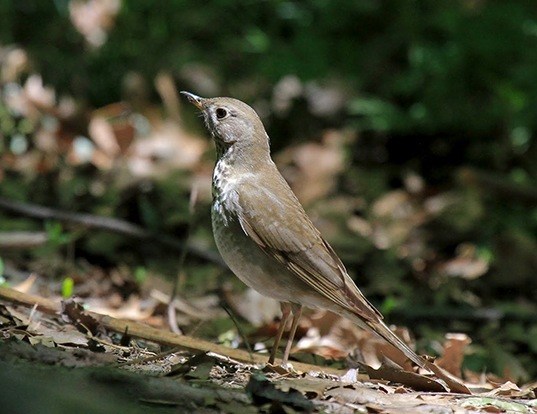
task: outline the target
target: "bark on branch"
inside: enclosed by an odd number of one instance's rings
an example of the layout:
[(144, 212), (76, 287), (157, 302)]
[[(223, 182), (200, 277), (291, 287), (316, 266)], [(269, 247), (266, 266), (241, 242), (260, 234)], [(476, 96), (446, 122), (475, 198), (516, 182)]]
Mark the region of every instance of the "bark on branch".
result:
[[(113, 318), (109, 316), (85, 311), (106, 328), (117, 333), (127, 333), (131, 336), (165, 345), (183, 348), (195, 352), (212, 352), (237, 361), (256, 364), (263, 364), (267, 362), (268, 356), (257, 354), (251, 354), (245, 351), (226, 347), (218, 344), (185, 335), (180, 335), (140, 323)], [(61, 303), (45, 298), (20, 292), (0, 285), (0, 299), (28, 307), (35, 307), (42, 312), (49, 314), (58, 314), (61, 310)], [(344, 375), (344, 371), (297, 362), (293, 362), (293, 366), (296, 370), (304, 372), (319, 371), (339, 376)]]

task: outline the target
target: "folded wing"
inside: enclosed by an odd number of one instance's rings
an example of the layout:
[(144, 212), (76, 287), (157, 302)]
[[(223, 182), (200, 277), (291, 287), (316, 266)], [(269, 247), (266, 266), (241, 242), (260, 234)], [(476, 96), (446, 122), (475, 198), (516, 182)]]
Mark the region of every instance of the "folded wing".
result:
[[(343, 308), (355, 313), (366, 321), (377, 321), (383, 317), (365, 298), (348, 275), (343, 264), (331, 247), (323, 238), (304, 211), (301, 205), (285, 182), (279, 182), (275, 188), (249, 188), (248, 184), (241, 185), (238, 191), (239, 215), (238, 219), (243, 230), (264, 252), (280, 262), (304, 282), (320, 294)], [(296, 213), (291, 220), (288, 211)]]

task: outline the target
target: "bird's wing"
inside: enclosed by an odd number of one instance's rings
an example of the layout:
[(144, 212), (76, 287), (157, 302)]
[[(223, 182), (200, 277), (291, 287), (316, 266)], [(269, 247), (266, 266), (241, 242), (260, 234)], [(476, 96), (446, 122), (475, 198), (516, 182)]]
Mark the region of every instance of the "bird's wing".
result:
[[(238, 190), (238, 202), (240, 206), (238, 217), (242, 229), (264, 252), (280, 262), (300, 279), (323, 296), (346, 309), (352, 309), (366, 320), (377, 321), (383, 317), (367, 300), (349, 277), (343, 264), (331, 247), (323, 238), (304, 211), (298, 200), (282, 178), (279, 187), (273, 188), (243, 184)], [(288, 216), (293, 212), (293, 220)]]

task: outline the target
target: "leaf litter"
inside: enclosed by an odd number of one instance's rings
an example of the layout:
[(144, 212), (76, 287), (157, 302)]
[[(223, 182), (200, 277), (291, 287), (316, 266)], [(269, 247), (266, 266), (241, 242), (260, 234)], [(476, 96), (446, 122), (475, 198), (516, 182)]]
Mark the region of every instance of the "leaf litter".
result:
[[(252, 380), (252, 372), (259, 371), (259, 366), (201, 354), (193, 357), (184, 351), (175, 350), (171, 353), (158, 344), (131, 338), (129, 332), (115, 333), (106, 330), (101, 323), (86, 313), (86, 308), (116, 317), (145, 322), (160, 328), (166, 327), (164, 305), (170, 298), (161, 292), (171, 290), (160, 282), (153, 286), (150, 278), (140, 289), (129, 286), (129, 273), (121, 270), (104, 271), (89, 266), (85, 278), (74, 274), (75, 294), (83, 294), (83, 298), (63, 301), (61, 314), (53, 317), (34, 309), (17, 306), (7, 302), (0, 313), (2, 338), (16, 338), (36, 346), (62, 349), (66, 352), (83, 349), (88, 351), (111, 355), (113, 361), (125, 370), (155, 377), (171, 376), (189, 382), (208, 383), (227, 388), (243, 388), (252, 381), (254, 392), (263, 394), (258, 401), (268, 398), (263, 392), (264, 387), (280, 390), (277, 405), (307, 410), (294, 400), (298, 394), (312, 402), (317, 409), (338, 411), (345, 407), (354, 409), (358, 406), (378, 412), (399, 412), (416, 407), (437, 407), (458, 406), (462, 409), (491, 410), (497, 400), (513, 399), (531, 401), (535, 399), (534, 388), (523, 388), (507, 381), (493, 383), (478, 376), (485, 383), (468, 385), (474, 390), (485, 390), (481, 400), (472, 400), (463, 404), (467, 399), (445, 393), (446, 388), (432, 378), (415, 371), (401, 355), (369, 332), (360, 329), (345, 319), (325, 311), (308, 311), (301, 321), (293, 354), (298, 357), (311, 354), (323, 356), (326, 363), (359, 368), (359, 373), (352, 369), (338, 376), (296, 372), (283, 369), (263, 373), (271, 385), (259, 380)], [(228, 304), (240, 303), (242, 307), (234, 307), (234, 312), (258, 328), (249, 332), (247, 337), (230, 342), (238, 345), (245, 340), (268, 347), (264, 342), (273, 335), (277, 325), (273, 320), (278, 313), (276, 303), (247, 290), (238, 297), (236, 293), (224, 292), (224, 298)], [(178, 297), (174, 304), (180, 319), (185, 325), (202, 323), (223, 314), (216, 294), (197, 298)], [(462, 361), (470, 339), (464, 334), (448, 334), (444, 340), (441, 355), (437, 361), (438, 365), (455, 375), (461, 376)], [(37, 292), (49, 289), (37, 273), (20, 282), (17, 287), (26, 292)], [(397, 334), (412, 345), (409, 332), (398, 328)], [(501, 410), (505, 405), (498, 403), (496, 407)], [(61, 297), (59, 285), (56, 298)], [(348, 350), (358, 350), (348, 356)], [(294, 396), (282, 396), (290, 391)], [(416, 393), (417, 388), (428, 392)], [(518, 401), (524, 407), (530, 406)]]
[[(461, 412), (503, 412), (526, 413), (536, 412), (535, 387), (521, 388), (507, 381), (486, 394), (467, 396), (443, 392), (441, 388), (435, 389), (432, 381), (426, 384), (419, 381), (431, 381), (419, 374), (404, 370), (393, 362), (384, 362), (376, 370), (363, 363), (359, 364), (369, 375), (358, 374), (356, 370), (349, 370), (346, 375), (337, 376), (311, 372), (307, 373), (285, 370), (261, 372), (258, 365), (246, 364), (205, 353), (192, 356), (184, 351), (173, 350), (167, 353), (158, 344), (132, 339), (127, 347), (119, 345), (122, 335), (106, 331), (98, 322), (84, 312), (84, 308), (77, 301), (64, 301), (61, 316), (49, 316), (33, 309), (8, 304), (1, 307), (1, 331), (4, 338), (15, 337), (27, 342), (37, 349), (43, 346), (61, 349), (68, 353), (82, 351), (112, 355), (107, 364), (114, 362), (124, 369), (143, 375), (178, 378), (191, 383), (198, 382), (220, 386), (226, 388), (245, 389), (252, 401), (259, 409), (274, 412), (353, 412), (357, 409), (381, 413), (427, 412), (440, 413), (452, 408)], [(316, 316), (310, 322), (313, 326), (317, 320), (319, 331), (330, 333), (322, 318)], [(103, 348), (99, 350), (91, 346), (91, 341), (98, 339)], [(424, 388), (431, 387), (430, 392), (417, 392), (411, 388)], [(88, 360), (88, 366), (94, 366), (93, 360)], [(448, 338), (446, 347), (450, 348), (449, 341), (454, 338)], [(164, 404), (166, 399), (158, 399), (159, 403)], [(340, 321), (332, 320), (332, 327)], [(406, 385), (396, 385), (397, 381)]]

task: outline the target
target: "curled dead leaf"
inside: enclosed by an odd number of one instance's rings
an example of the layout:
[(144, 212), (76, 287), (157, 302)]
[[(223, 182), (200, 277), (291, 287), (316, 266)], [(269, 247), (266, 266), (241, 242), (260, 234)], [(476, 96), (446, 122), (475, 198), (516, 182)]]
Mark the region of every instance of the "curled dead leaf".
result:
[(446, 339), (443, 346), (443, 353), (441, 357), (436, 360), (437, 365), (443, 368), (452, 374), (458, 377), (462, 376), (461, 369), (465, 350), (472, 340), (465, 334), (461, 333), (450, 333), (445, 335)]

